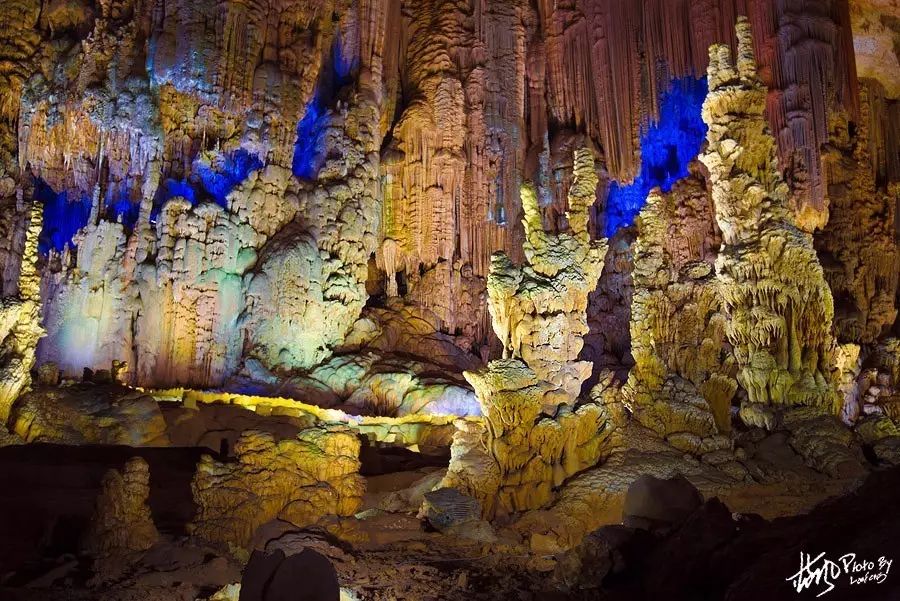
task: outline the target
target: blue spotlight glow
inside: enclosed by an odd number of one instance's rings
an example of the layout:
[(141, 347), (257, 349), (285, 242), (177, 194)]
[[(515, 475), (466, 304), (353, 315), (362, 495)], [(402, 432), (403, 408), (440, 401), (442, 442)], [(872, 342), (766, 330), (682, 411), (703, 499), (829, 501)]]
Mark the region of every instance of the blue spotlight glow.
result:
[(195, 162), (195, 172), (198, 178), (203, 192), (221, 206), (227, 208), (227, 196), (235, 187), (246, 179), (250, 172), (263, 168), (263, 164), (259, 157), (243, 149), (238, 149), (232, 153), (225, 155), (214, 165), (201, 161)]
[(340, 35), (336, 35), (330, 56), (330, 65), (323, 67), (312, 99), (307, 103), (303, 116), (297, 125), (297, 135), (292, 163), (292, 171), (296, 177), (313, 181), (317, 176), (325, 161), (327, 153), (324, 136), (331, 118), (329, 108), (334, 104), (335, 98), (340, 89), (351, 82), (357, 65), (357, 57), (345, 55), (341, 42)]
[(170, 198), (183, 197), (193, 205), (200, 201), (212, 200), (224, 208), (228, 205), (227, 196), (234, 188), (245, 180), (252, 171), (260, 169), (264, 166), (259, 157), (241, 148), (240, 148), (232, 152), (215, 157), (212, 161), (195, 160), (191, 176), (180, 180), (166, 179), (160, 187), (151, 214), (151, 221), (155, 221), (161, 206)]
[(120, 218), (122, 223), (127, 230), (131, 230), (137, 221), (139, 214), (140, 205), (139, 201), (132, 201), (126, 197), (111, 201), (106, 203), (107, 219), (114, 222), (118, 222)]
[(610, 186), (607, 202), (605, 223), (607, 236), (612, 236), (619, 228), (631, 225), (643, 206), (651, 189), (658, 186), (667, 193), (677, 181), (688, 175), (688, 164), (698, 156), (708, 129), (701, 117), (702, 105), (707, 94), (706, 78), (700, 79), (685, 77), (672, 82), (671, 89), (661, 97), (659, 121), (648, 126), (641, 139), (642, 161), (640, 173), (632, 184), (621, 186), (614, 181)]
[(34, 198), (43, 203), (43, 227), (39, 236), (38, 245), (39, 253), (46, 255), (51, 248), (61, 252), (71, 242), (74, 235), (87, 224), (90, 217), (91, 207), (91, 198), (84, 194), (78, 199), (70, 200), (67, 191), (56, 193), (43, 179), (35, 178)]
[(316, 178), (325, 160), (324, 133), (327, 128), (329, 120), (329, 114), (319, 92), (317, 92), (312, 100), (307, 104), (304, 116), (298, 123), (297, 134), (292, 162), (292, 170), (295, 176), (305, 179), (312, 180)]

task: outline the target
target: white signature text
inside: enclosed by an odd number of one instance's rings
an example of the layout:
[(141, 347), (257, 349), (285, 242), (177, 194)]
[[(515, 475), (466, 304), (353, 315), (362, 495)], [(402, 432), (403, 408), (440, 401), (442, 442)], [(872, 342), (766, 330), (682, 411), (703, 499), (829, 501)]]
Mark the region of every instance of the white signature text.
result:
[(848, 553), (841, 556), (835, 561), (827, 558), (824, 552), (814, 557), (810, 554), (801, 552), (800, 569), (793, 575), (785, 579), (791, 582), (798, 593), (814, 587), (819, 591), (816, 597), (820, 597), (834, 590), (836, 585), (843, 577), (847, 577), (850, 585), (873, 583), (881, 584), (887, 579), (893, 560), (882, 556), (875, 560), (861, 559), (854, 553)]

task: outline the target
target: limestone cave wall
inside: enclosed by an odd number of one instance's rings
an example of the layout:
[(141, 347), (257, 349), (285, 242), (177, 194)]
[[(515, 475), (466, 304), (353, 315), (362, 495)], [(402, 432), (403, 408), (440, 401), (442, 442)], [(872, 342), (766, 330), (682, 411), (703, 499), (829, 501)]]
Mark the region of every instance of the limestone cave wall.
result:
[[(360, 337), (360, 315), (371, 325), (388, 314), (426, 313), (435, 332), (481, 360), (500, 357), (503, 345), (493, 334), (484, 290), (495, 250), (521, 264), (528, 245), (523, 216), (553, 234), (567, 230), (574, 150), (589, 148), (599, 180), (587, 230), (612, 241), (600, 283), (589, 298), (581, 359), (594, 362), (593, 382), (609, 367), (623, 379), (635, 362), (634, 304), (701, 276), (680, 276), (689, 261), (713, 262), (720, 234), (697, 201), (710, 191), (707, 175), (690, 166), (707, 136), (700, 116), (710, 44), (724, 43), (736, 52), (732, 26), (740, 14), (748, 17), (765, 97), (764, 112), (788, 188), (784, 202), (798, 227), (811, 235), (836, 302), (835, 332), (840, 341), (871, 343), (891, 330), (896, 320), (900, 112), (895, 68), (897, 21), (888, 3), (865, 0), (645, 0), (454, 0), (450, 2), (389, 0), (196, 0), (72, 0), (60, 3), (16, 0), (0, 6), (0, 254), (4, 296), (17, 293), (30, 202), (42, 206), (43, 226), (38, 243), (43, 337), (36, 361), (56, 363), (70, 378), (126, 361), (128, 382), (144, 385), (222, 386), (252, 363), (277, 374), (312, 368)], [(648, 231), (631, 228), (651, 188), (660, 186), (669, 229), (692, 232), (671, 254), (669, 280), (647, 283)], [(526, 215), (518, 192), (524, 182), (533, 182), (537, 213)]]

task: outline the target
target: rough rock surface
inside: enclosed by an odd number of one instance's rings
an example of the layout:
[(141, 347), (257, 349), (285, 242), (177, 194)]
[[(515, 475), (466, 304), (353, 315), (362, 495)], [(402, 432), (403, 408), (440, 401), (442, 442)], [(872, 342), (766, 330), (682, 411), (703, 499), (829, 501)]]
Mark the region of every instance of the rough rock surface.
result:
[(65, 388), (39, 388), (22, 396), (13, 407), (9, 421), (11, 430), (27, 442), (55, 442), (69, 444), (119, 444), (133, 446), (166, 446), (169, 441), (163, 416), (155, 399), (139, 392), (112, 386), (88, 385), (77, 385)]
[(31, 369), (35, 363), (35, 353), (38, 342), (44, 331), (40, 324), (41, 295), (39, 290), (38, 253), (38, 239), (42, 224), (42, 206), (35, 202), (30, 208), (22, 260), (18, 280), (18, 294), (14, 296), (4, 296), (0, 301), (0, 429), (4, 429), (13, 403), (31, 384)]
[(104, 476), (101, 493), (98, 497), (96, 511), (85, 541), (86, 549), (98, 556), (147, 550), (159, 540), (159, 534), (153, 522), (148, 504), (150, 471), (147, 462), (138, 456), (129, 460), (122, 471), (111, 470)]
[(588, 294), (593, 290), (600, 276), (607, 247), (606, 239), (591, 241), (588, 226), (588, 208), (593, 203), (597, 182), (593, 156), (586, 148), (575, 152), (574, 179), (569, 191), (569, 214), (570, 232), (555, 236), (545, 233), (535, 190), (529, 184), (522, 187), (522, 198), (526, 238), (524, 249), (527, 263), (521, 267), (515, 267), (504, 253), (493, 255), (488, 283), (489, 307), (495, 332), (503, 345), (503, 358), (521, 359), (543, 380), (553, 383), (573, 397), (580, 393), (581, 385), (590, 373), (590, 364), (576, 361), (583, 345), (583, 336), (588, 330), (586, 314)]
[(361, 504), (364, 485), (359, 475), (359, 458), (360, 442), (356, 436), (345, 429), (312, 428), (301, 431), (296, 438), (275, 442), (271, 434), (253, 431), (245, 432), (235, 445), (236, 462), (222, 463), (207, 454), (201, 460), (192, 486), (198, 511), (191, 528), (192, 534), (202, 539), (231, 543), (238, 546), (248, 545), (257, 527), (273, 519), (279, 518), (299, 526), (309, 525), (326, 515), (348, 516), (353, 514)]
[(554, 236), (543, 231), (534, 188), (523, 187), (526, 265), (516, 268), (504, 254), (494, 255), (488, 282), (489, 304), (494, 328), (504, 347), (504, 359), (491, 362), (485, 369), (464, 373), (481, 403), (485, 429), (483, 447), (472, 443), (480, 428), (466, 428), (454, 441), (451, 463), (444, 485), (458, 488), (480, 500), (486, 517), (540, 507), (551, 500), (553, 487), (599, 460), (602, 446), (613, 427), (606, 406), (596, 401), (578, 403), (581, 386), (591, 373), (591, 363), (576, 361), (587, 329), (587, 296), (599, 278), (607, 241), (590, 241), (587, 210), (597, 184), (592, 155), (585, 149), (575, 152), (575, 177), (569, 192), (571, 233)]
[(870, 78), (880, 81), (890, 98), (900, 98), (900, 57), (896, 41), (900, 27), (895, 0), (854, 0), (849, 3), (852, 28), (854, 35), (854, 44), (857, 72), (860, 78)]
[(710, 261), (715, 251), (711, 247), (716, 237), (711, 201), (702, 181), (695, 177), (681, 181), (668, 195), (653, 190), (638, 218), (638, 236), (634, 248), (634, 270), (632, 275), (635, 288), (631, 309), (631, 351), (635, 362), (623, 390), (623, 401), (638, 421), (684, 451), (702, 454), (731, 446), (727, 436), (731, 428), (731, 402), (737, 390), (734, 359), (726, 349), (727, 321)]

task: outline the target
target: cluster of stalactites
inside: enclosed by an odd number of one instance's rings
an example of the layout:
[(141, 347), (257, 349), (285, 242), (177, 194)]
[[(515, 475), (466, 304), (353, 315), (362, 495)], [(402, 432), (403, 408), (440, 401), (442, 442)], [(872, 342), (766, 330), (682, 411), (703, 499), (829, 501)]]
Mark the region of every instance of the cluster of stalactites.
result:
[[(533, 71), (547, 75), (547, 81), (534, 82), (534, 86), (546, 86), (546, 94), (538, 102), (545, 102), (550, 121), (585, 133), (603, 148), (610, 178), (625, 183), (636, 176), (640, 166), (640, 129), (659, 116), (659, 101), (672, 79), (701, 75), (705, 64), (705, 52), (711, 43), (727, 40), (733, 19), (747, 9), (745, 0), (658, 0), (594, 2), (580, 0), (576, 2), (537, 2), (537, 14), (541, 27), (546, 33), (546, 43), (534, 60), (541, 68)], [(533, 114), (544, 107), (532, 107)]]
[(749, 2), (747, 7), (753, 26), (763, 82), (768, 89), (766, 112), (777, 142), (780, 165), (790, 176), (792, 191), (791, 208), (795, 214), (798, 227), (807, 231), (823, 227), (827, 221), (831, 192), (827, 183), (827, 170), (823, 168), (822, 159), (827, 150), (829, 120), (835, 112), (847, 112), (855, 119), (858, 112), (858, 84), (849, 3), (845, 0), (791, 0), (775, 2)]
[(700, 158), (709, 169), (716, 218), (723, 234), (723, 246), (716, 263), (719, 291), (729, 318), (727, 332), (739, 366), (738, 380), (747, 391), (751, 403), (830, 406), (836, 397), (832, 386), (834, 341), (831, 331), (833, 315), (833, 299), (812, 244), (812, 237), (796, 228), (786, 206), (788, 189), (777, 169), (775, 144), (764, 117), (765, 89), (758, 78), (749, 23), (743, 18), (737, 23), (738, 59), (734, 63), (728, 46), (710, 47), (709, 92), (702, 114), (709, 127), (707, 149)]

